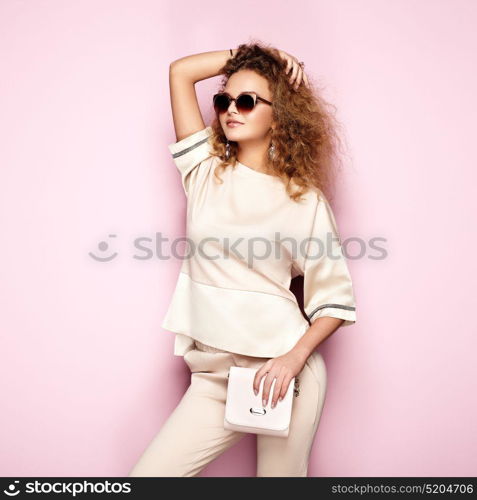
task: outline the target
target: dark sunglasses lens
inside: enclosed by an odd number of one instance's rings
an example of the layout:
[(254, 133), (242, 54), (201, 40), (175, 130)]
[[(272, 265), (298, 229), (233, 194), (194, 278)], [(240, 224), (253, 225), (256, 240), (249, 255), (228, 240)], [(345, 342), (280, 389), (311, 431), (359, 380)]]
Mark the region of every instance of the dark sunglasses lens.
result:
[(214, 108), (216, 112), (223, 112), (227, 111), (230, 104), (230, 100), (228, 96), (224, 94), (219, 94), (214, 97)]
[(255, 104), (254, 98), (252, 95), (248, 94), (244, 94), (238, 97), (236, 104), (239, 111), (250, 111), (254, 108)]

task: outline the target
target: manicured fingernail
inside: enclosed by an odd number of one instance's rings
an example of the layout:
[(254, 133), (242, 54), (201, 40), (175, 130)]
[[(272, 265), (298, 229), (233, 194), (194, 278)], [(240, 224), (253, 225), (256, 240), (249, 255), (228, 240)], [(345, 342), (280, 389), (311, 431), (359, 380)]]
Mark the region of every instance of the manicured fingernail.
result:
[(281, 395), (279, 398), (279, 401), (282, 401), (283, 399), (283, 398)]
[(276, 405), (274, 401), (273, 403), (272, 401), (271, 408), (275, 408)]
[(254, 394), (257, 395), (258, 393), (258, 392), (255, 388), (254, 390)]
[(266, 401), (264, 398), (262, 401), (262, 405), (265, 406), (266, 406)]

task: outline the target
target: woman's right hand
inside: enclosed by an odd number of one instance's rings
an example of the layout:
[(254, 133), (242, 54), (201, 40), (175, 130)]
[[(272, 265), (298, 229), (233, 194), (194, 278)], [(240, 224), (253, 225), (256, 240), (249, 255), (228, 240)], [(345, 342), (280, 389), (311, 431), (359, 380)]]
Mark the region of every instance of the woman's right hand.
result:
[(309, 82), (307, 77), (303, 69), (299, 64), (298, 59), (284, 51), (278, 49), (279, 56), (288, 63), (285, 69), (285, 73), (288, 74), (291, 68), (292, 70), (289, 81), (292, 86), (294, 83), (294, 90), (297, 90), (303, 79), (308, 88), (309, 86)]

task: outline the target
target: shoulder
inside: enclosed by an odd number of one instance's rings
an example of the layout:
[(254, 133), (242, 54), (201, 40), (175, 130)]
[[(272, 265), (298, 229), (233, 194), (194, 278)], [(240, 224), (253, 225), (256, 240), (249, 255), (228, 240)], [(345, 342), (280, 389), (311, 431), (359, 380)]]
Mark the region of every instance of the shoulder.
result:
[(328, 206), (330, 206), (328, 199), (325, 195), (323, 191), (317, 187), (311, 184), (306, 192), (302, 195), (301, 199), (302, 200), (298, 202), (299, 204), (311, 207), (316, 208), (321, 204)]

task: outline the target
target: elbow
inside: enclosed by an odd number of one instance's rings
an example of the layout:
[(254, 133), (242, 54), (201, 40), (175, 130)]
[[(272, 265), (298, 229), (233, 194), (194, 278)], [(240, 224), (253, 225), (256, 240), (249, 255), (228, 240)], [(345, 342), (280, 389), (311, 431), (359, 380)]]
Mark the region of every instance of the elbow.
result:
[(185, 66), (181, 60), (181, 59), (173, 61), (172, 61), (169, 66), (169, 76), (170, 78), (174, 77), (187, 78), (187, 74), (185, 70)]

